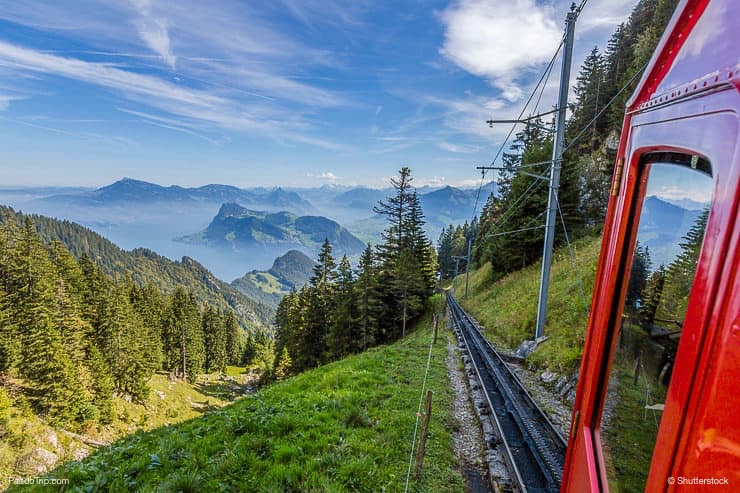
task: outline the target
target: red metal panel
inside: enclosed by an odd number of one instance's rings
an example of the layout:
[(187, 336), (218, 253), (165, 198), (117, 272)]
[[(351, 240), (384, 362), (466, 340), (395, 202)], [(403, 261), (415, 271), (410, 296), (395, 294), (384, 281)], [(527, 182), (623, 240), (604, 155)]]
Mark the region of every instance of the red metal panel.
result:
[[(651, 471), (649, 487), (664, 484), (667, 477), (673, 477), (676, 481), (670, 490), (679, 491), (678, 478), (698, 478), (727, 480), (727, 484), (707, 485), (691, 485), (692, 491), (738, 491), (740, 483), (740, 421), (737, 379), (740, 369), (740, 274), (737, 267), (740, 263), (740, 236), (736, 232), (740, 230), (740, 217), (738, 211), (740, 197), (736, 192), (734, 207), (734, 228), (731, 222), (728, 228), (730, 243), (717, 263), (725, 268), (714, 277), (718, 284), (718, 290), (709, 322), (708, 340), (703, 351), (694, 385), (695, 391), (682, 428), (678, 430), (679, 447), (676, 456), (676, 460), (669, 472)], [(740, 162), (736, 155), (734, 183), (738, 183)]]
[[(731, 379), (737, 376), (740, 332), (737, 293), (731, 302), (726, 298), (737, 291), (737, 277), (732, 285), (722, 268), (735, 270), (740, 258), (730, 240), (737, 242), (738, 229), (733, 227), (738, 207), (740, 184), (739, 164), (735, 149), (738, 133), (738, 88), (740, 84), (737, 57), (738, 10), (734, 0), (716, 0), (708, 6), (707, 0), (687, 0), (682, 2), (628, 107), (637, 111), (626, 116), (617, 159), (618, 164), (625, 159), (624, 172), (613, 174), (620, 195), (610, 198), (574, 409), (574, 414), (561, 491), (572, 492), (607, 491), (606, 478), (600, 467), (601, 455), (598, 433), (601, 403), (604, 399), (614, 348), (612, 325), (620, 306), (614, 306), (614, 299), (623, 299), (616, 290), (623, 275), (622, 254), (630, 249), (633, 238), (626, 238), (638, 176), (637, 163), (641, 153), (657, 149), (675, 150), (705, 155), (713, 165), (716, 188), (702, 254), (670, 389), (656, 447), (660, 452), (653, 460), (647, 491), (663, 491), (669, 488), (667, 477), (672, 474), (697, 474), (710, 472), (716, 468), (710, 461), (716, 461), (719, 469), (737, 474), (740, 469), (740, 410)], [(734, 41), (718, 43), (715, 54), (691, 63), (691, 57), (709, 26), (724, 26), (719, 30)], [(729, 307), (725, 322), (719, 323), (718, 317), (724, 306)], [(659, 94), (669, 86), (677, 86), (671, 94)], [(725, 404), (714, 409), (709, 407), (721, 401)], [(682, 47), (694, 50), (680, 55)], [(739, 491), (740, 477), (733, 488)]]

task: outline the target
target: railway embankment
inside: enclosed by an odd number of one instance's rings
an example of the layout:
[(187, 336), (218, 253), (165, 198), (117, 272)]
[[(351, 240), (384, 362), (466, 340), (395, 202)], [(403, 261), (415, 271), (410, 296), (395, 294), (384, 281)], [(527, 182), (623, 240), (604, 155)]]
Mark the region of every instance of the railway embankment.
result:
[[(556, 250), (552, 267), (549, 293), (547, 322), (544, 331), (546, 338), (529, 351), (522, 363), (523, 367), (533, 372), (539, 383), (567, 401), (574, 399), (575, 379), (582, 352), (599, 252), (601, 238), (588, 237), (575, 242), (570, 249), (566, 247)], [(459, 275), (449, 286), (464, 309), (480, 323), (487, 338), (502, 352), (514, 356), (510, 360), (516, 360), (516, 353), (522, 344), (534, 340), (539, 283), (541, 267), (540, 263), (536, 263), (493, 282), (490, 263), (470, 272), (467, 298), (465, 294), (465, 274)]]

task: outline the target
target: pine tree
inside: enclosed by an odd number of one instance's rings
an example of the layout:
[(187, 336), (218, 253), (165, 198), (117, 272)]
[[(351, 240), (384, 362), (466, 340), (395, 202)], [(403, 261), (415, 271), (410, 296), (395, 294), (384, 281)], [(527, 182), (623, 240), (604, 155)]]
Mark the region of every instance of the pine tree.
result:
[(656, 319), (676, 321), (680, 325), (683, 321), (687, 310), (690, 291), (693, 284), (708, 218), (709, 210), (705, 208), (679, 244), (681, 250), (678, 256), (668, 266), (666, 270), (661, 302), (656, 312)]
[[(431, 295), (437, 279), (438, 265), (436, 252), (431, 241), (428, 238), (423, 228), (426, 223), (421, 205), (415, 189), (409, 197), (408, 217), (406, 223), (406, 233), (409, 239), (410, 247), (410, 251), (414, 258), (418, 266), (420, 277), (422, 282), (418, 289), (420, 295), (424, 301)], [(476, 228), (472, 224), (468, 234), (468, 238), (472, 238), (475, 234), (474, 229)]]
[(205, 342), (205, 353), (206, 357), (205, 368), (207, 372), (225, 372), (227, 363), (227, 339), (226, 328), (223, 320), (218, 311), (213, 308), (209, 305), (206, 305), (202, 317), (202, 326)]
[(274, 367), (274, 376), (276, 380), (283, 380), (291, 375), (292, 365), (292, 360), (286, 347), (283, 347), (279, 355), (276, 359)]
[(568, 137), (573, 138), (585, 128), (589, 127), (586, 135), (577, 142), (579, 149), (589, 152), (593, 151), (597, 146), (607, 128), (607, 116), (604, 114), (595, 121), (593, 120), (607, 103), (605, 62), (597, 47), (595, 46), (585, 60), (578, 75), (575, 90), (576, 102), (571, 106), (572, 114), (568, 124)]
[(93, 397), (91, 401), (97, 409), (98, 419), (102, 424), (107, 424), (112, 422), (115, 416), (113, 405), (113, 395), (115, 388), (115, 384), (109, 367), (103, 356), (97, 346), (91, 342), (87, 348), (86, 360), (90, 373), (91, 380), (90, 385)]
[(166, 368), (178, 377), (192, 381), (202, 372), (205, 361), (205, 351), (202, 326), (197, 304), (193, 296), (182, 288), (178, 287), (171, 296), (168, 305), (163, 334), (166, 360), (165, 361)]
[(227, 364), (234, 365), (239, 365), (242, 361), (244, 346), (241, 330), (238, 325), (234, 312), (231, 310), (227, 310), (223, 317), (223, 324), (226, 337), (226, 356)]
[(361, 257), (359, 263), (359, 271), (355, 284), (355, 290), (357, 298), (357, 326), (359, 350), (363, 351), (375, 344), (378, 337), (383, 338), (380, 332), (380, 318), (383, 310), (380, 291), (372, 246), (368, 244)]
[(126, 288), (132, 306), (142, 321), (144, 328), (141, 343), (142, 350), (151, 358), (153, 367), (161, 369), (164, 359), (162, 340), (162, 328), (164, 324), (165, 302), (161, 293), (157, 287), (150, 283), (141, 288), (136, 285), (131, 277), (126, 276)]
[(450, 223), (449, 227), (443, 227), (442, 231), (438, 240), (437, 255), (438, 256), (439, 268), (442, 278), (448, 278), (454, 274), (454, 260), (452, 259), (453, 251), (453, 237), (454, 227)]
[(101, 311), (98, 337), (101, 342), (101, 350), (106, 359), (112, 375), (115, 389), (118, 393), (130, 395), (134, 400), (141, 402), (145, 400), (149, 393), (148, 382), (158, 366), (158, 361), (147, 343), (148, 331), (139, 315), (134, 309), (130, 301), (126, 284), (114, 287)]
[(331, 324), (327, 338), (327, 347), (329, 359), (333, 360), (342, 358), (359, 349), (356, 331), (357, 305), (354, 275), (349, 261), (345, 254), (340, 262), (337, 274), (337, 281), (333, 311), (331, 315)]
[(301, 297), (294, 288), (291, 293), (287, 295), (281, 300), (276, 311), (275, 320), (276, 333), (275, 338), (275, 350), (276, 354), (280, 355), (285, 347), (288, 353), (294, 355), (295, 359), (292, 363), (293, 368), (300, 371), (307, 367), (301, 352), (304, 346), (305, 326), (303, 314)]
[(0, 225), (0, 381), (9, 373), (15, 362), (18, 352), (16, 330), (10, 315), (10, 301), (9, 294), (11, 287), (11, 259), (13, 242), (16, 237), (15, 219), (5, 214)]
[(305, 315), (305, 334), (303, 340), (304, 346), (300, 352), (307, 358), (308, 367), (321, 363), (326, 352), (326, 336), (332, 322), (331, 317), (335, 306), (336, 272), (336, 265), (330, 244), (326, 238), (318, 255), (318, 260), (309, 283), (310, 288), (306, 292), (308, 298), (304, 300), (306, 310)]
[(384, 263), (389, 264), (393, 263), (401, 250), (409, 246), (404, 235), (406, 226), (413, 179), (411, 175), (411, 171), (407, 166), (398, 171), (400, 176), (391, 178), (391, 184), (395, 193), (385, 201), (381, 201), (372, 209), (375, 213), (386, 217), (388, 226), (381, 236), (383, 241), (378, 247), (380, 257)]
[(16, 321), (24, 350), (20, 363), (21, 374), (33, 387), (35, 401), (39, 409), (47, 415), (50, 421), (65, 424), (80, 420), (83, 404), (83, 391), (75, 365), (65, 349), (60, 327), (55, 323), (55, 313), (54, 268), (48, 253), (42, 245), (30, 218), (25, 218), (24, 227), (19, 230), (11, 262), (9, 283), (11, 287), (9, 299), (13, 308), (10, 316)]
[(648, 247), (643, 247), (638, 240), (635, 247), (625, 301), (625, 306), (632, 311), (636, 310), (643, 302), (641, 295), (644, 291), (647, 280), (651, 271), (651, 261)]

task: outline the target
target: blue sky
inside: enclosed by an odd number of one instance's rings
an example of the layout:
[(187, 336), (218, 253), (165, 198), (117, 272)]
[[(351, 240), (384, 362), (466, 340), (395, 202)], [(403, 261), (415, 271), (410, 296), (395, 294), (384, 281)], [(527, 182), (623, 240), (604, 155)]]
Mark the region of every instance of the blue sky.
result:
[[(103, 185), (126, 176), (164, 184), (194, 185), (226, 183), (242, 186), (317, 186), (327, 183), (380, 186), (402, 166), (411, 166), (418, 185), (473, 185), (481, 178), (475, 166), (489, 162), (509, 128), (487, 128), (486, 118), (514, 118), (561, 38), (568, 1), (542, 2), (532, 0), (382, 1), (286, 0), (255, 2), (223, 0), (37, 1), (0, 0), (0, 185)], [(578, 65), (595, 44), (603, 47), (618, 23), (627, 18), (634, 0), (590, 0), (579, 20), (574, 60)], [(555, 102), (559, 63), (546, 88), (540, 108), (549, 109)]]

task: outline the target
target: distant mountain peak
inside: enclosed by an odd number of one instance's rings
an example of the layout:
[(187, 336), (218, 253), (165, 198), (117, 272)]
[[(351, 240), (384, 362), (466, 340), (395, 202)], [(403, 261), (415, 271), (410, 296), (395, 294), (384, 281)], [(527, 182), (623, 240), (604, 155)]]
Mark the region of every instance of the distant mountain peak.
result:
[(241, 216), (247, 209), (234, 202), (226, 202), (221, 205), (216, 217)]

